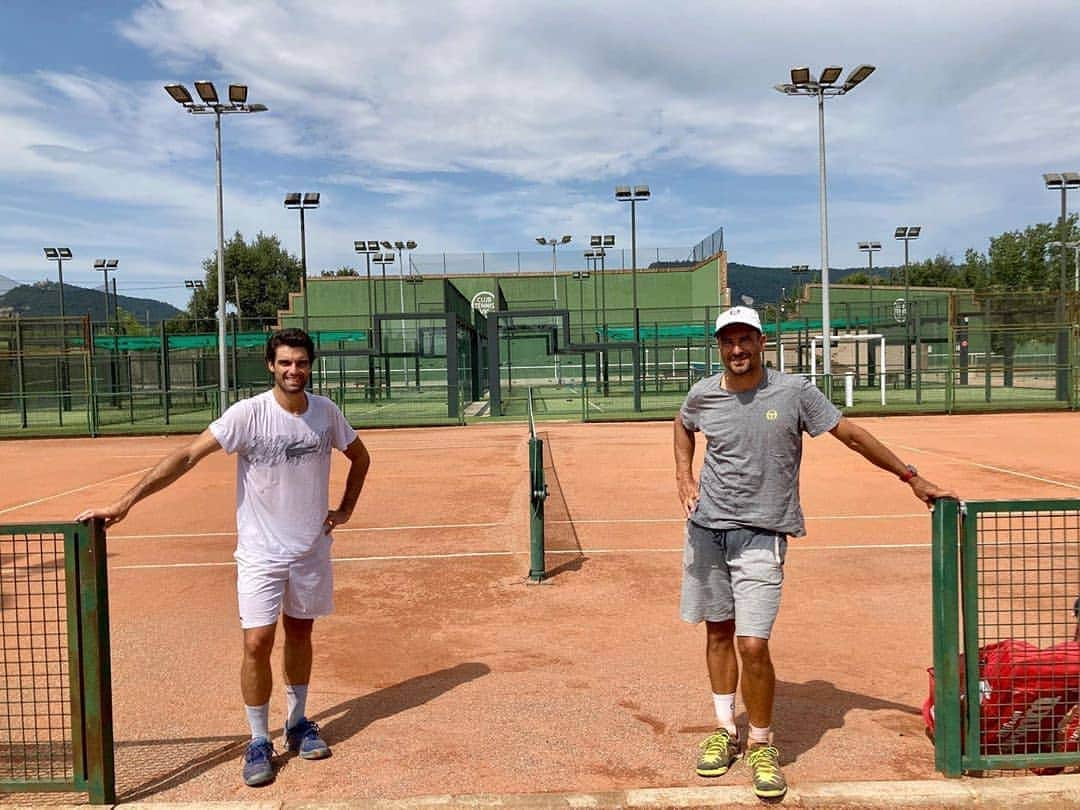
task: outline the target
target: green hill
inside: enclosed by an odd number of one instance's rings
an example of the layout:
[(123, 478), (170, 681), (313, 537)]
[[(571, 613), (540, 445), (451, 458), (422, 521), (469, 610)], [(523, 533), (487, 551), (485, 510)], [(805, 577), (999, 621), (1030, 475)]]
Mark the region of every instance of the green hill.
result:
[[(59, 315), (59, 284), (49, 281), (17, 286), (0, 296), (0, 313), (6, 309), (25, 317), (46, 317)], [(107, 316), (104, 291), (73, 286), (65, 283), (63, 288), (65, 315), (79, 317), (89, 314), (92, 321), (104, 321)], [(121, 308), (133, 314), (139, 322), (146, 323), (147, 317), (152, 325), (180, 314), (180, 310), (166, 303), (151, 299), (137, 298), (120, 295), (117, 300)]]

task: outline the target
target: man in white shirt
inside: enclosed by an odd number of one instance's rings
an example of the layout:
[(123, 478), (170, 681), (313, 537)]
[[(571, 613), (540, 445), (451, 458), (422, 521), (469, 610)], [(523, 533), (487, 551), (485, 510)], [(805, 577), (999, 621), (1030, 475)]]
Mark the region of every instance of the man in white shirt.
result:
[[(312, 631), (315, 618), (332, 613), (331, 531), (350, 519), (371, 463), (365, 446), (332, 400), (305, 392), (315, 354), (312, 339), (300, 329), (284, 329), (273, 334), (267, 342), (266, 361), (275, 383), (269, 391), (234, 404), (187, 446), (167, 456), (121, 498), (109, 507), (83, 510), (75, 520), (104, 519), (106, 527), (121, 521), (136, 502), (174, 482), (204, 457), (220, 449), (237, 454), (237, 590), (243, 638), (241, 686), (252, 737), (244, 758), (243, 779), (250, 786), (264, 785), (274, 780), (273, 751), (269, 731), (269, 702), (272, 689), (271, 653), (279, 614), (284, 632), (284, 676), (287, 700), (286, 747), (306, 759), (321, 759), (331, 754), (317, 727), (304, 713), (312, 662)], [(340, 450), (351, 461), (344, 494), (336, 509), (328, 509), (331, 447)]]

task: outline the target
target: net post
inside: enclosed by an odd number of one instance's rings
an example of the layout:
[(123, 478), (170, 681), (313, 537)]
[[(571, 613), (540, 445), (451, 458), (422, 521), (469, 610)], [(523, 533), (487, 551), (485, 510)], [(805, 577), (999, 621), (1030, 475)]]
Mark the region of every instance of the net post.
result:
[(939, 499), (934, 504), (932, 520), (932, 594), (934, 693), (934, 729), (935, 767), (949, 778), (962, 776), (962, 731), (959, 668), (960, 655), (958, 563), (959, 529), (959, 502), (954, 499)]
[(543, 440), (536, 436), (533, 409), (532, 389), (530, 388), (527, 395), (528, 421), (530, 431), (529, 446), (530, 488), (530, 567), (528, 577), (531, 581), (539, 583), (545, 578), (544, 505), (548, 493), (544, 475)]
[(106, 541), (104, 522), (98, 518), (87, 525), (80, 524), (76, 533), (77, 544), (80, 644), (79, 667), (82, 677), (84, 751), (88, 794), (91, 804), (112, 804), (116, 800), (112, 703)]

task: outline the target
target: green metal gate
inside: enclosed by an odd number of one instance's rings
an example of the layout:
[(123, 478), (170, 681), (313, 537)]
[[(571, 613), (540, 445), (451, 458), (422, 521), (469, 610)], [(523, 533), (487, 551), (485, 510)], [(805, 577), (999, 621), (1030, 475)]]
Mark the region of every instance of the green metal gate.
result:
[(0, 702), (0, 792), (85, 791), (93, 804), (115, 802), (115, 789), (105, 536), (101, 520), (90, 525), (74, 523), (0, 525)]
[(1080, 763), (1080, 500), (967, 501), (943, 500), (935, 505), (933, 527), (934, 718), (936, 767), (949, 777), (968, 771), (1025, 768), (1055, 769)]

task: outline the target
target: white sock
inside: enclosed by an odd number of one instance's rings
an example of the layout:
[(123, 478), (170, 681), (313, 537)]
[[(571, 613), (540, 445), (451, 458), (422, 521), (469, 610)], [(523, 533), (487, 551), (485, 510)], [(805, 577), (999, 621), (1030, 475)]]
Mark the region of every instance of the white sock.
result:
[(720, 694), (712, 693), (713, 700), (718, 726), (724, 728), (732, 734), (736, 736), (737, 730), (734, 716), (736, 693), (726, 694)]
[(245, 706), (246, 713), (251, 731), (251, 739), (265, 738), (269, 741), (270, 737), (268, 724), (269, 712), (269, 702), (260, 706)]
[(770, 741), (771, 726), (759, 728), (751, 724), (749, 726), (749, 745), (768, 745)]
[(308, 684), (285, 684), (285, 690), (287, 701), (287, 707), (286, 730), (293, 728), (304, 718), (306, 702), (308, 690)]

